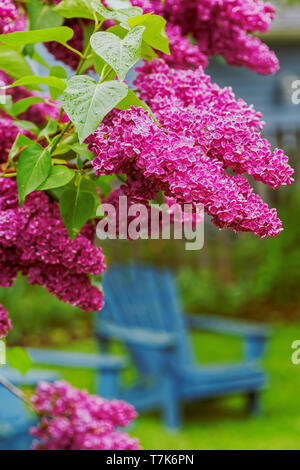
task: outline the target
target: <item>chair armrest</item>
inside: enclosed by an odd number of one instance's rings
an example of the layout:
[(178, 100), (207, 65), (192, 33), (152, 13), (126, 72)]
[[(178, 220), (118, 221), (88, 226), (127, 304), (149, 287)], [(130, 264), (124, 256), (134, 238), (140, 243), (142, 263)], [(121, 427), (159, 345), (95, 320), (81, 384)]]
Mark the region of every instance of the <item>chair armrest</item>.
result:
[(186, 317), (187, 325), (191, 328), (201, 329), (206, 331), (210, 331), (218, 333), (247, 338), (267, 339), (269, 337), (270, 331), (266, 326), (263, 326), (224, 319), (220, 317), (207, 315), (195, 315), (187, 314)]
[(176, 345), (176, 339), (174, 335), (169, 333), (139, 328), (130, 328), (116, 325), (104, 320), (100, 320), (97, 335), (100, 339), (114, 339), (121, 340), (128, 344), (139, 346), (148, 347), (152, 349), (163, 350), (167, 350)]
[(94, 354), (76, 353), (63, 351), (51, 350), (28, 348), (27, 350), (33, 362), (38, 364), (59, 366), (84, 369), (117, 371), (123, 369), (126, 365), (126, 361), (121, 357), (103, 354)]

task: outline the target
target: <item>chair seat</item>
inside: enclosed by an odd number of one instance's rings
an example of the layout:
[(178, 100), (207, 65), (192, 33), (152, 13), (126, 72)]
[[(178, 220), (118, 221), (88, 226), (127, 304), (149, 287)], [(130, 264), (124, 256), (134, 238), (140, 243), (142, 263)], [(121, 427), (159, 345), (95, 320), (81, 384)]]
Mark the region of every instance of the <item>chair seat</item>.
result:
[(215, 396), (229, 392), (255, 391), (264, 387), (266, 383), (265, 375), (259, 367), (252, 363), (241, 363), (237, 364), (222, 364), (202, 367), (190, 366), (179, 368), (176, 373), (179, 379), (182, 383), (181, 387), (178, 387), (178, 391), (181, 397), (192, 397), (194, 394), (201, 397), (210, 396)]

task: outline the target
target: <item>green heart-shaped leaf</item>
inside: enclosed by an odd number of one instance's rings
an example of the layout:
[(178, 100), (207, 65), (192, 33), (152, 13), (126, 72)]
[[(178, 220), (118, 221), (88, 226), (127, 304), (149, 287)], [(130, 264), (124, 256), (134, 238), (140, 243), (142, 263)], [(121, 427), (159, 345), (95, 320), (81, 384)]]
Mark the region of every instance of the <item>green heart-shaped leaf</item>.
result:
[(132, 6), (130, 1), (128, 0), (106, 0), (106, 2), (107, 6), (113, 10), (115, 10), (129, 8)]
[(107, 32), (98, 32), (92, 35), (90, 42), (92, 47), (95, 52), (99, 56), (114, 69), (119, 79), (123, 81), (125, 78), (130, 68), (134, 66), (141, 56), (141, 49), (143, 34), (145, 30), (145, 26), (138, 26), (132, 30), (122, 39), (121, 39), (114, 34)]
[(132, 18), (128, 18), (127, 22), (131, 27), (135, 27), (138, 25), (142, 25), (146, 28), (143, 37), (144, 41), (149, 45), (155, 49), (163, 52), (170, 55), (169, 40), (165, 31), (166, 24), (166, 20), (158, 15), (146, 14), (141, 16)]
[(78, 133), (79, 139), (81, 143), (93, 132), (95, 131), (103, 119), (118, 103), (124, 99), (128, 92), (128, 88), (125, 84), (118, 81), (110, 81), (98, 84), (90, 76), (74, 76), (69, 82), (67, 88), (62, 95), (61, 99), (63, 107), (71, 120), (75, 125)]
[(34, 143), (23, 150), (19, 157), (17, 167), (17, 180), (20, 204), (23, 205), (27, 195), (38, 188), (47, 178), (51, 169), (51, 156), (47, 149), (45, 149), (37, 143)]
[(88, 192), (80, 191), (73, 189), (71, 189), (64, 192), (61, 196), (59, 202), (59, 206), (61, 215), (66, 228), (71, 239), (74, 240), (78, 234), (81, 229), (85, 224), (94, 214), (94, 206), (95, 204), (93, 196)]

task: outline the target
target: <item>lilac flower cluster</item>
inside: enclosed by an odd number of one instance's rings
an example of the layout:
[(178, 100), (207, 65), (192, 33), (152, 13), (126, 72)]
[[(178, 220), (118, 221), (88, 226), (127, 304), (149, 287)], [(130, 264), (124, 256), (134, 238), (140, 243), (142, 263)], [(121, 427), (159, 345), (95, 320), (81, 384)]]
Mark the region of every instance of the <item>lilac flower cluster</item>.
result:
[[(223, 55), (229, 64), (241, 66), (245, 66), (262, 74), (275, 73), (279, 67), (279, 63), (274, 53), (259, 39), (248, 33), (256, 32), (267, 32), (275, 15), (275, 9), (272, 5), (261, 0), (166, 0), (162, 3), (158, 0), (153, 0), (151, 4), (157, 13), (165, 17), (169, 23), (180, 26), (183, 37), (191, 33), (196, 40), (200, 51), (208, 57), (218, 54)], [(144, 1), (134, 0), (143, 7)]]
[[(175, 68), (195, 68), (201, 65), (205, 68), (208, 64), (208, 60), (206, 55), (199, 49), (198, 45), (191, 43), (188, 38), (183, 35), (181, 27), (177, 24), (169, 20), (166, 28), (166, 32), (169, 39), (170, 55), (159, 53), (159, 56), (163, 58), (167, 64)], [(164, 11), (162, 1), (140, 0), (131, 0), (132, 6), (137, 6), (143, 9), (144, 14), (151, 13), (155, 13), (164, 16)]]
[(208, 60), (206, 55), (201, 52), (198, 46), (190, 43), (189, 39), (182, 35), (181, 31), (179, 26), (173, 25), (171, 24), (166, 26), (166, 32), (169, 39), (170, 55), (164, 54), (159, 54), (170, 67), (185, 69), (188, 68), (196, 68), (200, 66), (206, 67), (208, 64)]
[(8, 0), (1, 0), (0, 5), (0, 28), (1, 34), (6, 33), (9, 28), (10, 23), (15, 20), (16, 20), (17, 16), (17, 9), (13, 3)]
[[(154, 12), (166, 18), (168, 22), (167, 31), (170, 41), (170, 47), (171, 55), (159, 54), (168, 64), (175, 68), (197, 67), (201, 65), (205, 67), (208, 63), (208, 57), (218, 54), (223, 55), (230, 64), (244, 66), (263, 74), (275, 73), (280, 66), (274, 53), (260, 39), (249, 34), (256, 31), (263, 32), (267, 31), (275, 14), (275, 10), (273, 6), (260, 0), (167, 0), (163, 2), (159, 0), (131, 0), (132, 5), (141, 7), (144, 13)], [(57, 60), (61, 60), (75, 70), (79, 62), (79, 57), (59, 44), (53, 42), (46, 45), (49, 50)], [(75, 19), (67, 19), (63, 24), (74, 29), (74, 36), (69, 43), (75, 49), (82, 51), (84, 38), (81, 24)], [(193, 36), (196, 41), (193, 45), (187, 37)], [(55, 4), (61, 0), (54, 0)]]
[[(152, 189), (148, 181), (138, 183), (132, 180), (129, 185), (125, 184), (111, 192), (107, 198), (103, 200), (103, 204), (108, 204), (115, 208), (115, 214), (105, 210), (105, 205), (103, 205), (103, 209), (107, 216), (104, 231), (107, 231), (109, 227), (114, 229), (116, 233), (127, 237), (128, 240), (134, 240), (141, 235), (144, 237), (159, 237), (162, 230), (172, 224), (182, 227), (182, 223), (189, 223), (192, 229), (199, 223), (203, 223), (203, 216), (201, 213), (194, 211), (190, 213), (184, 210), (183, 204), (178, 204), (174, 198), (167, 197), (159, 204), (155, 201), (157, 194), (154, 187)], [(121, 198), (126, 196), (126, 202), (127, 212), (123, 207), (121, 213)], [(134, 234), (130, 230), (130, 226), (133, 221), (134, 227)], [(152, 199), (153, 204), (149, 203)]]
[(160, 128), (144, 110), (132, 108), (126, 111), (114, 111), (105, 119), (96, 132), (88, 138), (89, 147), (96, 155), (93, 164), (97, 173), (116, 174), (124, 173), (128, 175), (128, 184), (130, 188), (131, 181), (139, 181), (139, 185), (133, 185), (130, 189), (134, 197), (148, 197), (149, 190), (164, 191), (166, 196), (173, 198), (180, 204), (203, 204), (207, 213), (212, 216), (212, 221), (221, 228), (227, 227), (237, 231), (253, 232), (261, 237), (270, 236), (275, 236), (281, 232), (282, 228), (275, 209), (269, 209), (259, 196), (255, 194), (247, 180), (240, 175), (234, 176), (228, 176), (224, 170), (222, 162), (214, 158), (210, 158), (195, 142), (191, 136), (178, 134), (171, 129)]
[[(140, 94), (155, 113), (162, 127), (157, 126), (146, 111), (132, 109), (124, 112), (114, 111), (104, 120), (97, 131), (88, 138), (89, 147), (96, 155), (93, 164), (97, 173), (127, 173), (127, 190), (133, 199), (151, 200), (158, 191), (164, 191), (166, 196), (173, 198), (180, 204), (189, 203), (202, 204), (217, 226), (231, 228), (236, 231), (249, 231), (262, 237), (278, 235), (283, 228), (274, 208), (270, 209), (252, 189), (246, 178), (240, 175), (246, 173), (274, 188), (292, 183), (293, 172), (283, 151), (276, 149), (272, 152), (270, 143), (261, 137), (260, 132), (264, 124), (259, 113), (241, 99), (237, 101), (230, 88), (223, 89), (212, 83), (201, 67), (196, 70), (173, 70), (160, 59), (147, 63), (141, 68), (135, 84), (140, 90)], [(237, 176), (230, 176), (225, 172), (229, 168), (237, 172)]]
[(294, 172), (288, 163), (288, 158), (280, 148), (272, 151), (271, 145), (267, 140), (262, 138), (260, 132), (264, 124), (261, 120), (261, 114), (256, 112), (241, 99), (236, 100), (231, 88), (220, 88), (217, 84), (212, 84), (209, 76), (204, 73), (202, 67), (194, 71), (173, 70), (163, 63), (156, 60), (139, 69), (139, 74), (135, 83), (141, 90), (141, 96), (155, 112), (158, 119), (165, 128), (190, 139), (196, 147), (211, 158), (221, 160), (226, 168), (230, 168), (239, 174), (246, 173), (252, 176), (256, 181), (261, 181), (275, 189), (282, 185), (290, 185), (293, 181), (292, 176)]
[(22, 31), (26, 29), (26, 17), (23, 11), (16, 6), (12, 0), (0, 0), (0, 34), (7, 34), (16, 31)]
[(41, 382), (31, 400), (33, 408), (39, 415), (39, 425), (31, 429), (31, 434), (39, 440), (33, 446), (37, 450), (140, 450), (138, 440), (130, 437), (127, 433), (118, 431), (117, 428), (126, 426), (137, 417), (137, 413), (132, 406), (124, 402), (115, 400), (109, 401), (94, 395), (90, 395), (85, 391), (80, 391), (64, 381), (58, 381), (52, 384)]
[(7, 310), (0, 304), (0, 339), (6, 337), (8, 333), (12, 328), (11, 320), (9, 318)]
[(89, 276), (101, 274), (105, 268), (104, 259), (101, 248), (94, 247), (92, 240), (94, 231), (92, 225), (86, 225), (75, 240), (71, 241), (62, 221), (57, 203), (49, 201), (48, 196), (42, 192), (31, 193), (27, 198), (23, 208), (19, 206), (16, 181), (6, 178), (0, 178), (0, 287), (10, 287), (13, 283), (18, 272), (27, 275), (29, 283), (42, 285), (52, 294), (64, 301), (81, 308), (86, 311), (100, 310), (103, 305), (103, 294), (95, 287), (91, 283)]

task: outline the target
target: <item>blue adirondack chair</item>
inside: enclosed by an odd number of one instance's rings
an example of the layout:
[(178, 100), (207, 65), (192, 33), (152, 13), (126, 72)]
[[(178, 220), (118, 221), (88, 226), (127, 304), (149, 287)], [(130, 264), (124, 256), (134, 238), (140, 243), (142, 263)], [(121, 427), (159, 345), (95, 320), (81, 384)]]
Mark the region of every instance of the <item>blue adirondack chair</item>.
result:
[[(183, 402), (204, 399), (234, 393), (243, 393), (247, 395), (251, 412), (257, 412), (259, 407), (259, 392), (265, 386), (266, 378), (258, 363), (264, 351), (268, 332), (266, 328), (254, 325), (247, 325), (210, 316), (198, 315), (183, 315), (181, 309), (175, 284), (172, 274), (166, 270), (159, 270), (151, 266), (130, 264), (130, 265), (114, 265), (106, 273), (103, 280), (106, 301), (104, 309), (95, 318), (96, 331), (101, 347), (107, 351), (109, 342), (116, 339), (125, 343), (139, 372), (140, 379), (134, 386), (126, 389), (114, 382), (113, 386), (102, 377), (98, 393), (104, 396), (123, 399), (132, 404), (140, 411), (159, 409), (163, 412), (165, 425), (172, 429), (179, 428), (181, 421), (181, 406)], [(245, 359), (240, 363), (211, 366), (197, 365), (194, 360), (187, 330), (189, 327), (204, 330), (243, 337), (245, 341)]]
[[(59, 351), (36, 349), (27, 349), (33, 362), (40, 365), (63, 366), (63, 367), (95, 370), (97, 379), (97, 390), (100, 387), (98, 381), (102, 377), (109, 388), (115, 388), (118, 381), (119, 373), (124, 367), (126, 363), (123, 358), (113, 356), (94, 354), (81, 354)], [(0, 383), (0, 450), (29, 450), (33, 440), (29, 433), (29, 428), (36, 423), (36, 417), (29, 413), (25, 404)], [(52, 382), (60, 378), (58, 374), (54, 372), (43, 370), (32, 370), (23, 376), (16, 371), (8, 367), (0, 368), (0, 374), (17, 386), (24, 385), (35, 387), (39, 381), (45, 381)]]

